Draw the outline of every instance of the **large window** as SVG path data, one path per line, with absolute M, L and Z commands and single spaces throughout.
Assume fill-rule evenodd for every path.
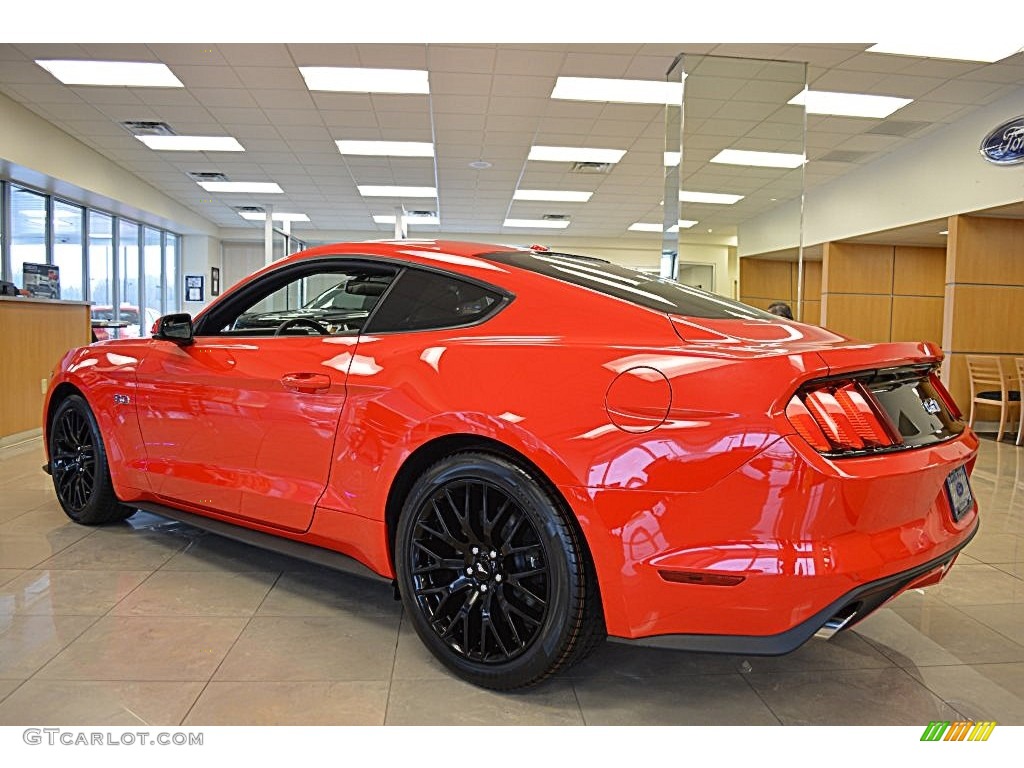
M 147 335 L 154 319 L 161 314 L 178 311 L 182 292 L 179 287 L 182 240 L 178 235 L 66 201 L 20 185 L 0 180 L 0 276 L 13 281 L 20 287 L 25 287 L 24 263 L 47 264 L 59 267 L 60 299 L 92 302 L 94 319 L 127 322 L 130 328 L 112 333 L 124 336 L 136 333 Z
M 84 208 L 55 199 L 53 206 L 53 229 L 54 233 L 53 262 L 58 266 L 61 289 L 61 298 L 65 300 L 81 300 L 85 297 L 83 277 L 83 226 Z
M 89 299 L 98 306 L 105 306 L 112 310 L 113 300 L 113 270 L 114 262 L 113 239 L 113 217 L 94 211 L 88 211 L 89 236 L 88 241 L 88 265 L 90 288 Z
M 20 287 L 24 287 L 23 263 L 47 263 L 47 243 L 48 217 L 46 196 L 12 185 L 11 190 L 11 259 L 15 283 Z
M 163 253 L 161 231 L 146 227 L 144 231 L 144 309 L 145 321 L 142 327 L 142 336 L 149 336 L 152 324 L 150 317 L 154 322 L 161 314 L 163 302 Z

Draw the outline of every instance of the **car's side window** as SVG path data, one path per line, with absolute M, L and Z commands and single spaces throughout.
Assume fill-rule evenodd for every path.
M 370 313 L 394 278 L 394 270 L 366 264 L 343 266 L 326 266 L 300 271 L 277 277 L 268 275 L 258 290 L 251 291 L 237 302 L 234 310 L 216 318 L 217 335 L 244 336 L 355 334 L 362 329 Z
M 501 305 L 505 297 L 496 291 L 452 276 L 415 268 L 404 270 L 365 330 L 371 333 L 436 329 L 471 325 L 487 317 Z

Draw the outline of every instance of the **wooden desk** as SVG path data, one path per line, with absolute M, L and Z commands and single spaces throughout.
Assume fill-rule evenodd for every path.
M 0 444 L 16 436 L 37 434 L 42 427 L 44 394 L 43 381 L 48 382 L 52 370 L 69 349 L 89 344 L 91 339 L 90 305 L 85 302 L 66 301 L 0 296 Z

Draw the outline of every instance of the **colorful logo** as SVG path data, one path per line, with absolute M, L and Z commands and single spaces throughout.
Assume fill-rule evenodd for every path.
M 992 732 L 997 724 L 995 721 L 982 721 L 978 722 L 968 721 L 932 721 L 927 726 L 920 740 L 925 741 L 987 741 Z

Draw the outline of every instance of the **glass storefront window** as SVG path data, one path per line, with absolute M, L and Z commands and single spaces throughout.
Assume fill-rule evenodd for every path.
M 118 223 L 119 244 L 118 249 L 118 259 L 120 312 L 131 325 L 122 331 L 122 337 L 139 337 L 139 224 L 121 219 Z
M 163 252 L 160 231 L 146 227 L 144 231 L 144 250 L 143 254 L 144 282 L 144 321 L 140 327 L 140 336 L 146 336 L 150 335 L 152 324 L 162 313 L 163 295 Z
M 179 244 L 179 239 L 177 235 L 167 233 L 166 238 L 165 261 L 166 289 L 166 303 L 164 312 L 168 314 L 180 311 L 177 284 L 177 263 Z
M 83 222 L 84 208 L 55 199 L 53 207 L 53 226 L 54 232 L 53 263 L 59 267 L 61 298 L 67 300 L 80 300 L 84 299 L 83 282 Z
M 96 306 L 105 306 L 112 311 L 113 295 L 113 220 L 111 216 L 94 211 L 88 211 L 89 234 L 87 255 L 89 266 L 90 299 Z
M 20 287 L 24 287 L 23 263 L 47 263 L 47 213 L 46 196 L 12 185 L 11 190 L 11 258 L 14 281 Z

